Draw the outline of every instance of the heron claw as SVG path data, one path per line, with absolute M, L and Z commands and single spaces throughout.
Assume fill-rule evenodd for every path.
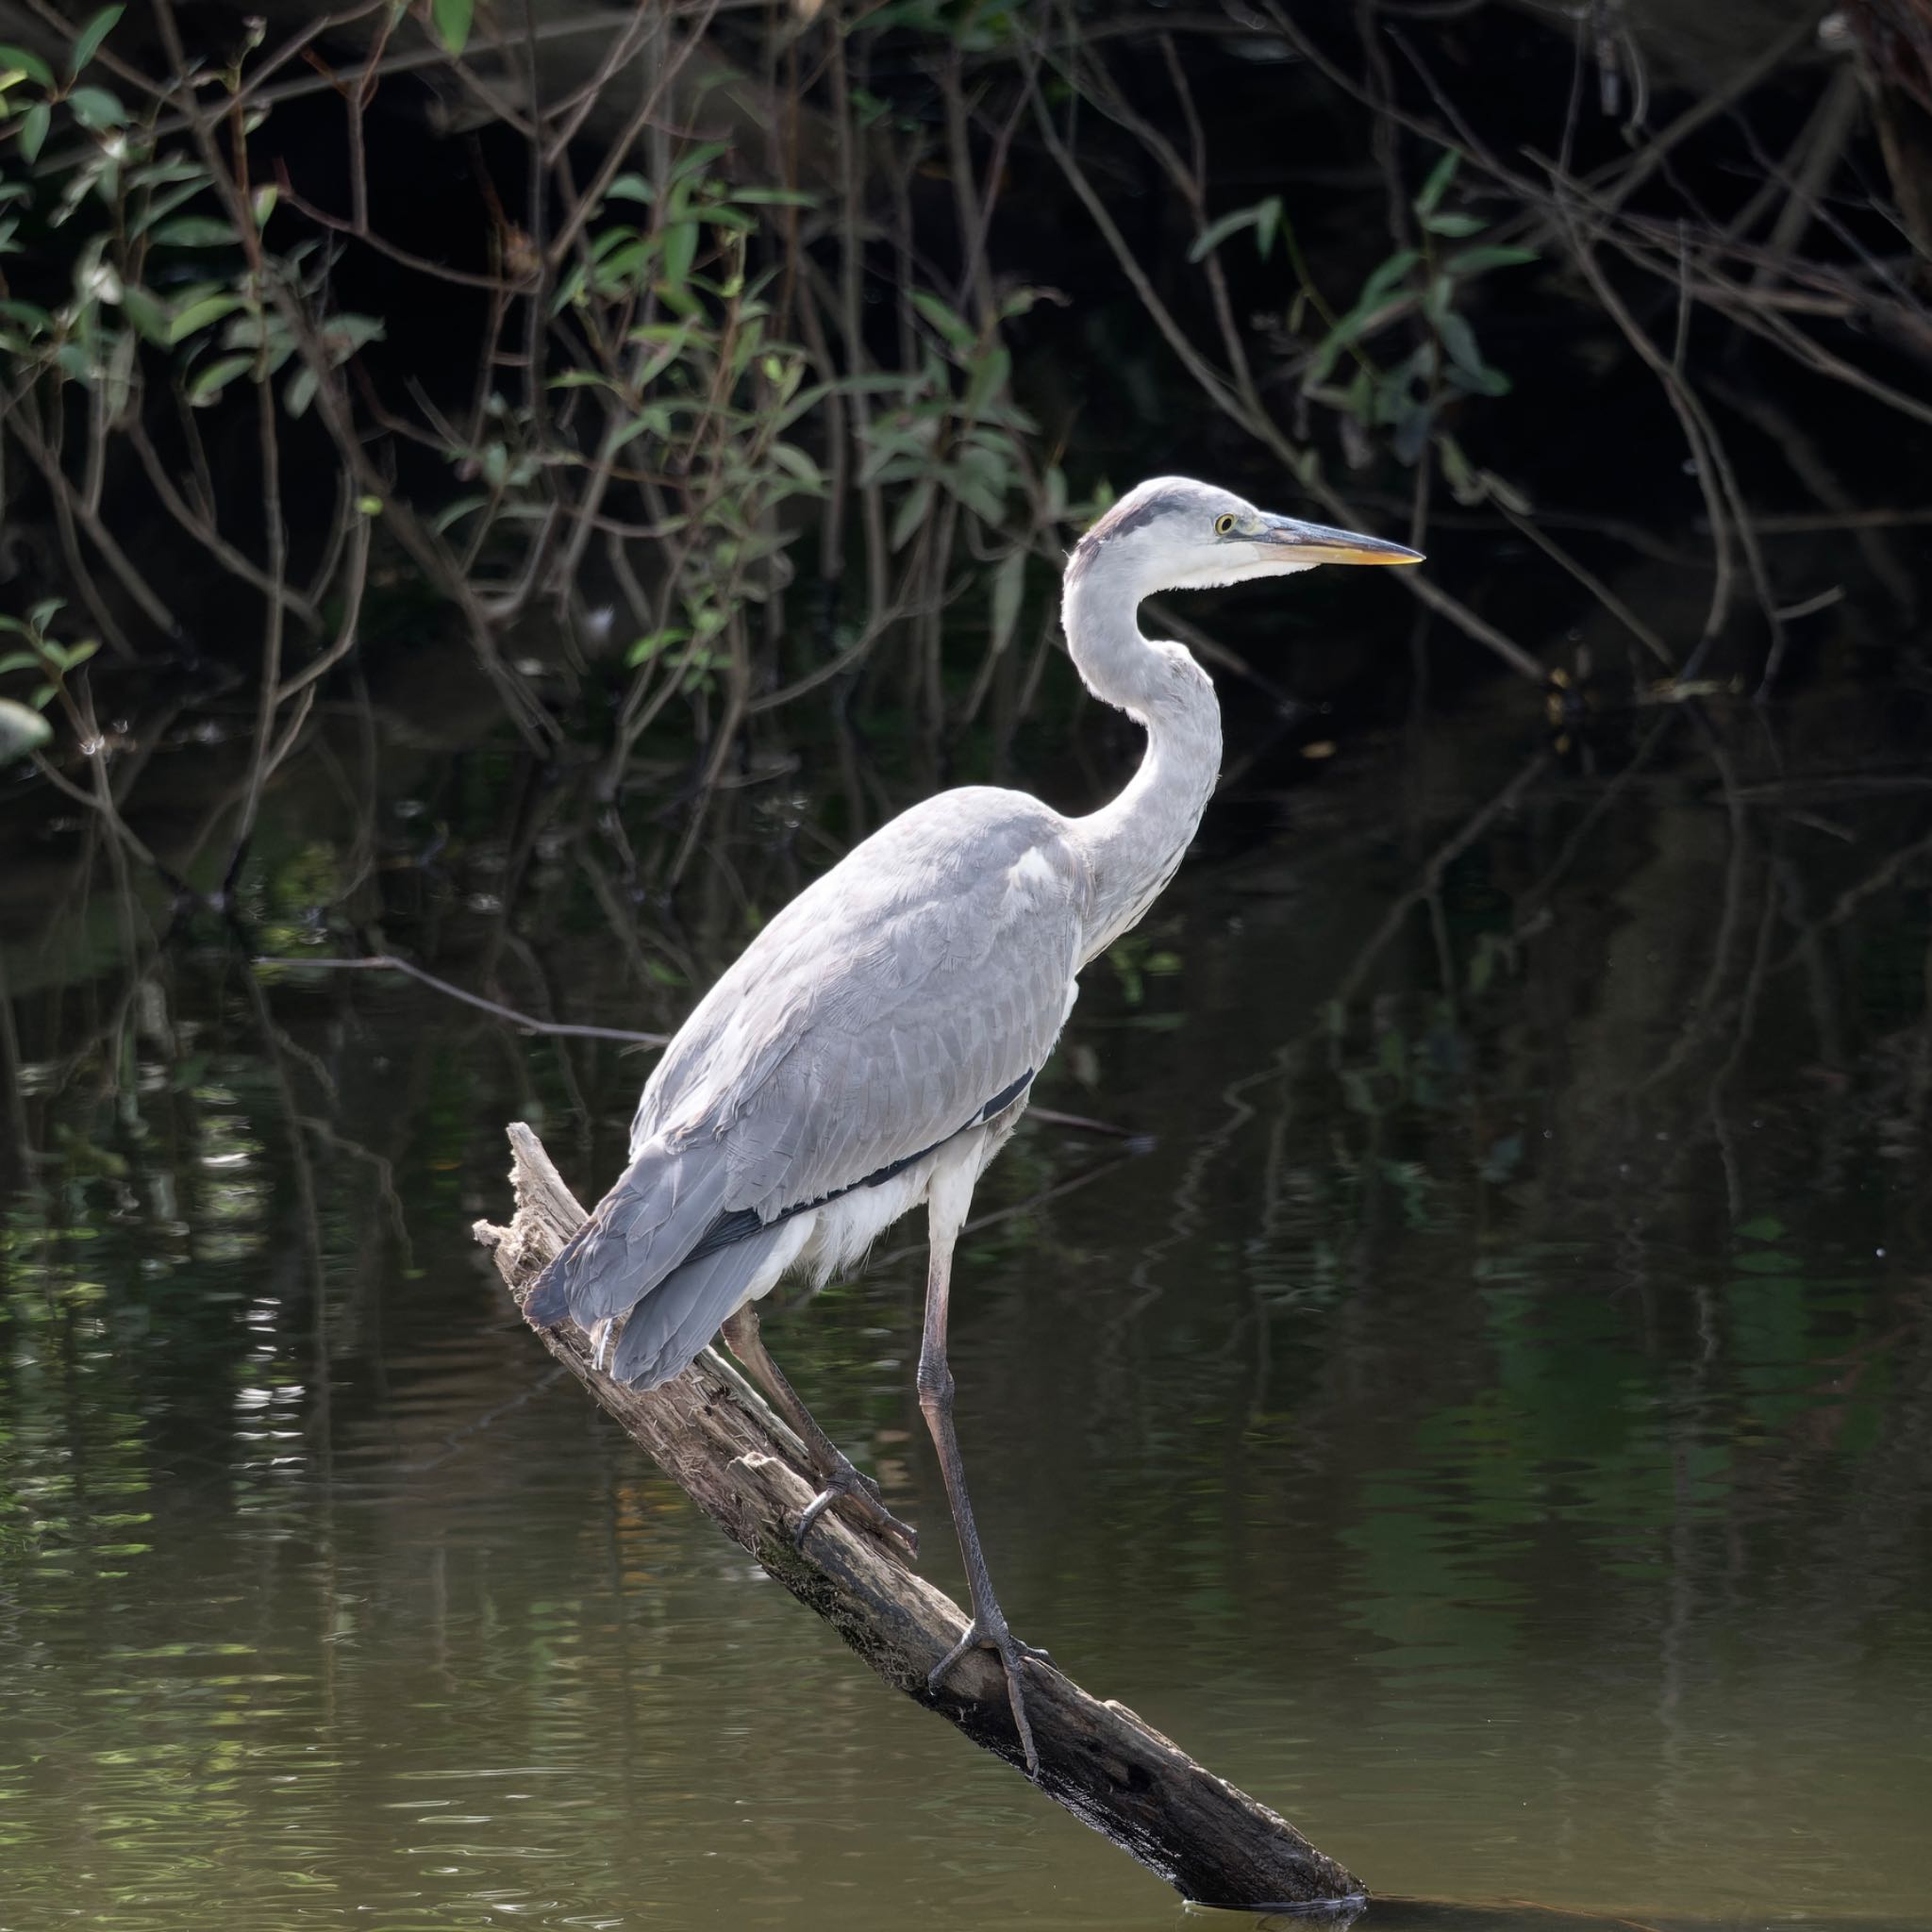
M 802 1549 L 808 1533 L 827 1508 L 841 1501 L 851 1506 L 845 1512 L 901 1543 L 909 1558 L 917 1558 L 919 1541 L 917 1530 L 895 1516 L 885 1505 L 878 1484 L 841 1457 L 838 1465 L 821 1474 L 824 1485 L 802 1512 L 793 1537 L 794 1545 Z
M 1051 1655 L 1044 1649 L 1030 1645 L 1015 1639 L 996 1607 L 989 1613 L 975 1612 L 959 1641 L 928 1674 L 927 1690 L 934 1692 L 960 1658 L 974 1648 L 991 1649 L 1000 1657 L 1005 1674 L 1008 1695 L 1029 1777 L 1038 1778 L 1041 1763 L 1025 1708 L 1020 1667 L 1026 1660 L 1052 1667 Z

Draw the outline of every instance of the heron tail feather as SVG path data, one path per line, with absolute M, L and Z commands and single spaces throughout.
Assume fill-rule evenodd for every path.
M 635 1307 L 618 1341 L 609 1371 L 616 1381 L 649 1391 L 683 1371 L 753 1291 L 782 1247 L 796 1243 L 792 1230 L 776 1225 L 735 1241 L 680 1266 Z
M 675 1271 L 721 1217 L 730 1179 L 726 1165 L 712 1147 L 674 1148 L 654 1141 L 640 1149 L 620 1179 L 539 1277 L 524 1305 L 525 1317 L 538 1326 L 554 1326 L 567 1315 L 587 1330 L 599 1320 L 627 1312 Z

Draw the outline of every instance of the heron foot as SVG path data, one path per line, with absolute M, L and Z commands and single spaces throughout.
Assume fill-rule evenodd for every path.
M 1051 1655 L 1044 1649 L 1029 1645 L 1014 1638 L 997 1606 L 989 1603 L 986 1608 L 976 1609 L 962 1637 L 927 1675 L 927 1690 L 935 1690 L 962 1657 L 974 1648 L 991 1649 L 999 1655 L 1004 1669 L 1009 1703 L 1030 1778 L 1039 1776 L 1040 1760 L 1025 1708 L 1020 1668 L 1026 1661 L 1052 1666 Z
M 893 1515 L 884 1503 L 879 1485 L 836 1452 L 837 1459 L 830 1468 L 818 1471 L 824 1486 L 801 1514 L 794 1535 L 794 1545 L 802 1548 L 808 1534 L 828 1507 L 846 1504 L 845 1514 L 867 1524 L 902 1544 L 908 1557 L 917 1559 L 919 1540 L 917 1530 Z

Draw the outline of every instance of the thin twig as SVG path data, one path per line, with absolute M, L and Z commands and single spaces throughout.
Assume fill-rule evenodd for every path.
M 598 1039 L 653 1047 L 665 1045 L 670 1035 L 538 1019 L 451 984 L 395 956 L 380 955 L 355 958 L 259 957 L 250 962 L 257 967 L 279 967 L 308 970 L 391 971 L 405 974 L 445 995 L 539 1035 Z

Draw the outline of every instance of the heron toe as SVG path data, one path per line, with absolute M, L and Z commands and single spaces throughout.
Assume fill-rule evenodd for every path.
M 1052 1661 L 1049 1652 L 1016 1640 L 996 1607 L 989 1614 L 974 1614 L 962 1637 L 928 1674 L 927 1690 L 935 1692 L 958 1660 L 974 1648 L 987 1648 L 998 1653 L 1003 1666 L 1010 1707 L 1029 1777 L 1039 1775 L 1040 1760 L 1027 1713 L 1021 1677 L 1021 1665 L 1028 1661 L 1051 1667 Z
M 793 1542 L 801 1549 L 810 1530 L 828 1507 L 841 1504 L 846 1517 L 866 1524 L 898 1541 L 910 1558 L 917 1558 L 919 1541 L 917 1529 L 895 1517 L 884 1504 L 879 1486 L 841 1454 L 833 1467 L 818 1471 L 824 1486 L 801 1514 Z

